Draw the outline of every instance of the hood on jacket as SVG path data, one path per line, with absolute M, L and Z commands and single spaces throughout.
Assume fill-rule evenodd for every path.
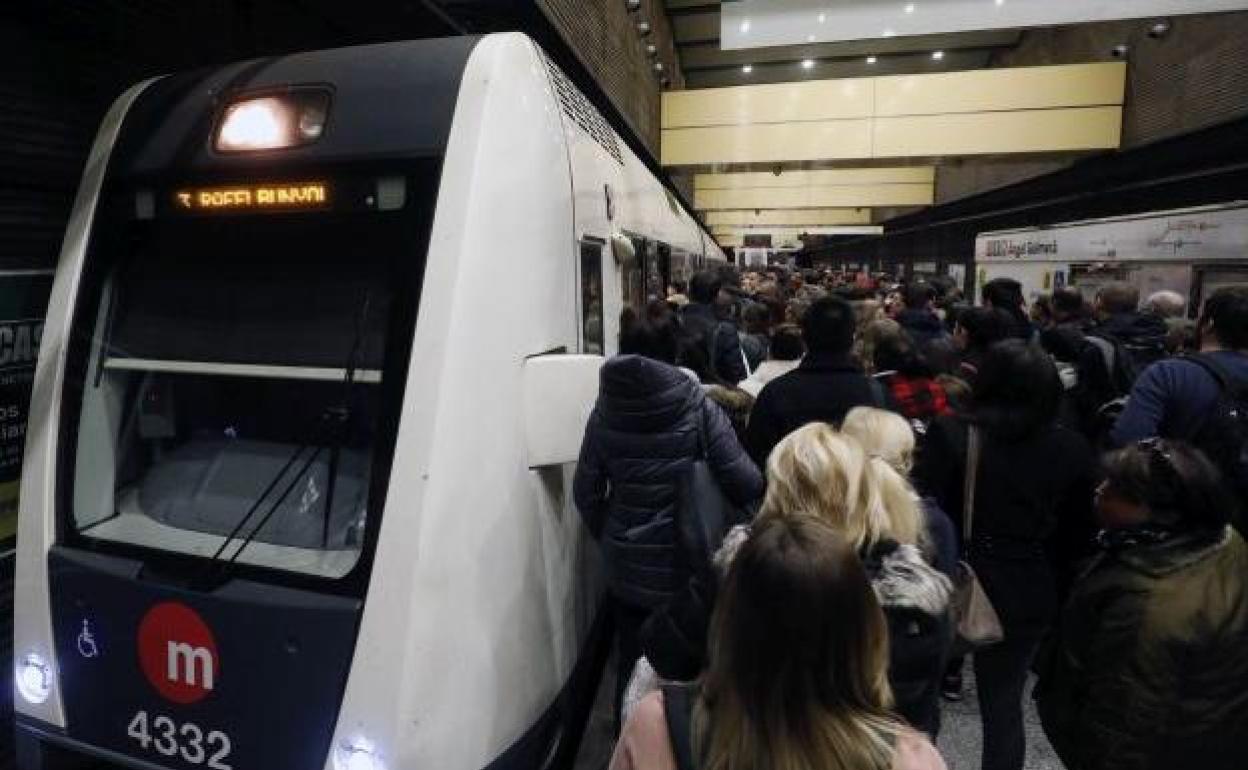
M 1132 547 L 1116 552 L 1116 559 L 1140 573 L 1158 578 L 1183 570 L 1203 560 L 1228 544 L 1232 536 L 1232 529 L 1229 525 L 1216 532 L 1189 533 L 1157 544 Z
M 1126 344 L 1164 344 L 1169 329 L 1162 317 L 1149 313 L 1135 312 L 1133 313 L 1124 313 L 1111 316 L 1096 327 L 1094 333 L 1112 337 Z
M 686 412 L 699 406 L 704 396 L 698 383 L 677 367 L 642 356 L 629 354 L 612 357 L 603 366 L 600 373 L 599 414 L 608 427 L 633 432 L 650 432 L 660 430 L 677 422 Z

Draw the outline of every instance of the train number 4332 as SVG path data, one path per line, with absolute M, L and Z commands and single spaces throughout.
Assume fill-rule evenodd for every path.
M 127 735 L 136 741 L 144 751 L 154 750 L 165 757 L 180 756 L 185 762 L 196 765 L 205 765 L 213 770 L 233 770 L 226 762 L 232 750 L 231 741 L 225 733 L 214 729 L 206 733 L 196 724 L 189 722 L 179 724 L 167 716 L 156 715 L 149 718 L 148 712 L 141 710 L 134 715 L 127 728 Z

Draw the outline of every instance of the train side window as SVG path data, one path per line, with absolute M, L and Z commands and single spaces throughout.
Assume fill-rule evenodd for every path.
M 581 303 L 581 348 L 584 353 L 600 355 L 604 354 L 603 283 L 603 243 L 583 240 L 580 245 Z

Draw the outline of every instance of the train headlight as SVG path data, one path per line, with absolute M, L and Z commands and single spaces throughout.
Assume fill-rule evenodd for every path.
M 52 665 L 36 652 L 30 652 L 19 661 L 15 673 L 15 684 L 17 690 L 25 700 L 32 704 L 40 704 L 45 702 L 51 694 L 54 678 Z
M 334 748 L 334 770 L 386 770 L 375 747 L 370 741 L 361 737 L 357 737 L 342 742 Z
M 276 94 L 244 98 L 227 105 L 216 131 L 215 149 L 220 152 L 232 153 L 290 148 L 312 143 L 321 137 L 324 132 L 329 102 L 329 91 L 317 88 L 303 88 Z

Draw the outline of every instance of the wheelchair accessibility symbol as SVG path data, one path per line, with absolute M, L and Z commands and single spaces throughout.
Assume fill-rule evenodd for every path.
M 80 654 L 83 658 L 92 659 L 99 656 L 99 649 L 88 620 L 84 619 L 82 623 L 82 629 L 77 638 L 77 648 Z

